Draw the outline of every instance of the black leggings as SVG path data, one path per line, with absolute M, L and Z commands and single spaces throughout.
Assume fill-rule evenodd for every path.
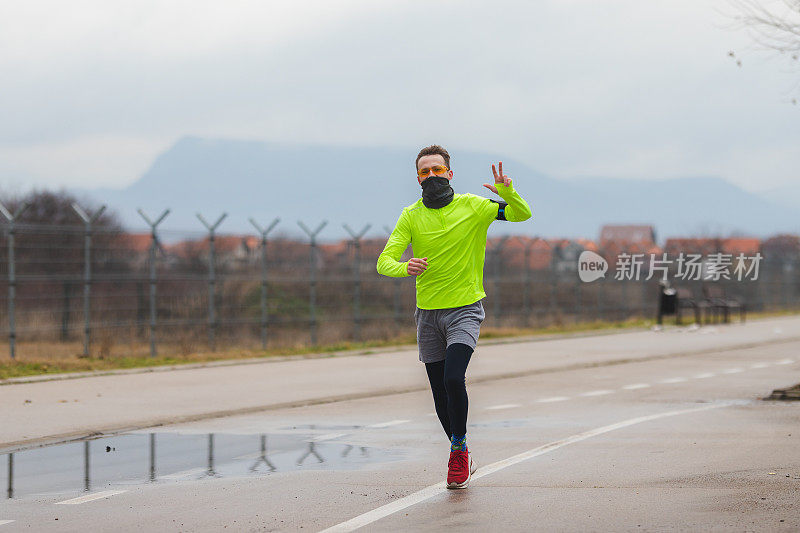
M 441 361 L 425 364 L 433 395 L 436 413 L 449 440 L 451 435 L 462 436 L 466 434 L 466 427 L 468 407 L 468 398 L 465 383 L 465 372 L 473 351 L 470 346 L 459 343 L 454 343 L 447 347 L 445 359 Z

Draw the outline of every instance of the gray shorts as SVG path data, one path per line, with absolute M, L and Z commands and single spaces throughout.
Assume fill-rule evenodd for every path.
M 448 346 L 455 343 L 466 344 L 475 350 L 480 332 L 480 326 L 485 317 L 485 313 L 480 300 L 472 304 L 454 308 L 427 310 L 417 308 L 414 314 L 417 330 L 417 339 L 420 361 L 427 363 L 440 361 L 445 359 L 445 351 Z

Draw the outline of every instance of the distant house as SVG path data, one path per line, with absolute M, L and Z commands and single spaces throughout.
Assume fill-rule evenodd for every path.
M 152 243 L 152 234 L 148 232 L 146 233 L 128 233 L 121 235 L 118 248 L 121 253 L 127 255 L 127 262 L 132 268 L 137 269 L 145 268 L 148 264 L 149 258 L 149 253 Z M 166 252 L 164 245 L 160 241 L 156 241 L 156 252 L 158 258 L 163 257 Z
M 529 268 L 533 270 L 547 270 L 552 267 L 553 259 L 553 252 L 555 243 L 551 240 L 539 238 L 534 240 L 531 244 L 529 263 Z
M 546 241 L 550 248 L 550 255 L 549 268 L 555 272 L 564 273 L 568 273 L 577 272 L 578 262 L 581 253 L 587 250 L 597 252 L 598 248 L 596 244 L 592 241 L 587 239 L 581 238 L 577 239 L 550 239 Z
M 670 255 L 677 257 L 680 253 L 708 255 L 717 253 L 730 254 L 736 256 L 741 253 L 750 256 L 754 255 L 761 250 L 761 240 L 754 238 L 730 237 L 732 238 L 671 238 L 667 239 L 663 250 Z
M 524 271 L 526 259 L 530 270 L 538 270 L 549 269 L 552 259 L 552 244 L 546 239 L 538 237 L 517 236 L 505 239 L 498 237 L 491 237 L 487 239 L 485 268 L 489 269 L 493 268 L 494 257 L 502 241 L 502 260 L 503 268 L 513 271 Z
M 245 264 L 254 258 L 257 246 L 253 247 L 255 239 L 251 236 L 224 235 L 215 238 L 215 248 L 218 255 L 223 263 L 231 265 L 238 264 Z M 207 249 L 208 246 L 208 239 L 204 239 L 204 244 Z
M 722 239 L 716 238 L 670 238 L 665 241 L 664 250 L 670 257 L 677 258 L 681 253 L 688 254 L 695 254 L 708 255 L 722 251 Z
M 611 243 L 627 243 L 641 247 L 645 247 L 654 245 L 656 241 L 656 234 L 653 225 L 605 225 L 601 227 L 599 239 L 599 245 L 602 248 Z
M 214 244 L 217 265 L 226 267 L 243 266 L 255 261 L 258 253 L 259 241 L 255 236 L 220 235 L 215 237 Z M 207 264 L 210 252 L 210 238 L 206 237 L 202 239 L 182 241 L 166 248 L 172 264 L 177 261 L 190 262 L 199 262 Z
M 585 250 L 597 251 L 597 245 L 588 239 L 549 238 L 519 236 L 505 240 L 502 249 L 503 264 L 513 269 L 523 270 L 527 258 L 527 268 L 531 270 L 553 270 L 559 272 L 576 272 L 579 254 Z M 487 239 L 487 265 L 490 265 L 491 258 L 489 254 L 497 247 L 501 239 L 496 237 Z
M 741 267 L 749 268 L 752 263 L 748 258 L 754 257 L 761 251 L 761 242 L 758 238 L 744 237 L 733 237 L 725 238 L 714 237 L 710 238 L 673 238 L 667 239 L 664 248 L 668 255 L 669 260 L 673 261 L 673 265 L 677 265 L 681 256 L 701 255 L 700 279 L 706 280 L 713 277 L 710 273 L 710 269 L 715 261 L 721 260 L 729 265 L 725 268 L 726 274 L 716 279 L 727 279 Z M 719 259 L 715 259 L 716 254 L 721 254 L 731 256 L 725 259 L 718 255 Z M 741 253 L 745 259 L 741 262 L 737 259 Z
M 640 271 L 642 275 L 649 274 L 651 266 L 651 258 L 661 259 L 665 250 L 656 244 L 656 233 L 654 227 L 650 225 L 605 225 L 601 228 L 599 240 L 599 254 L 609 262 L 609 270 L 615 270 L 623 254 L 632 255 L 640 253 L 642 262 Z
M 584 249 L 583 245 L 571 240 L 566 240 L 568 241 L 557 244 L 553 247 L 553 252 L 551 262 L 551 268 L 556 272 L 577 272 L 578 260 L 581 253 Z
M 574 241 L 583 246 L 585 250 L 589 250 L 595 252 L 597 252 L 599 249 L 598 245 L 593 241 L 589 239 L 579 238 Z
M 722 252 L 728 254 L 733 254 L 735 257 L 742 253 L 746 256 L 752 256 L 759 252 L 761 248 L 761 241 L 757 238 L 737 238 L 726 238 L 722 240 Z

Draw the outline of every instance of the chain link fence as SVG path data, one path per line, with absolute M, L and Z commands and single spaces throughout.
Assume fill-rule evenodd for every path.
M 20 358 L 57 354 L 103 357 L 185 355 L 195 352 L 282 348 L 387 339 L 414 335 L 415 278 L 386 278 L 376 273 L 376 261 L 387 237 L 369 237 L 367 225 L 358 231 L 347 228 L 352 238 L 339 241 L 324 241 L 324 224 L 309 224 L 304 237 L 292 238 L 273 230 L 277 221 L 264 227 L 252 220 L 257 233 L 246 235 L 158 230 L 160 218 L 151 223 L 151 232 L 135 234 L 95 227 L 88 222 L 81 226 L 6 224 L 0 246 L 0 335 L 8 340 L 10 356 Z M 486 328 L 535 328 L 595 321 L 621 321 L 635 317 L 655 318 L 660 288 L 657 279 L 615 280 L 613 273 L 590 283 L 581 282 L 576 272 L 577 260 L 567 259 L 547 241 L 533 237 L 490 237 L 485 260 Z M 780 311 L 800 308 L 798 259 L 764 257 L 757 280 L 715 280 L 728 295 L 744 300 L 749 311 Z M 705 280 L 676 282 L 700 297 Z

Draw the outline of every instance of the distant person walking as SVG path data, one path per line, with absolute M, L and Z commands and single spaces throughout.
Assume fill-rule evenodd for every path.
M 417 178 L 422 188 L 422 198 L 403 210 L 377 263 L 378 273 L 393 277 L 416 276 L 416 320 L 419 358 L 425 365 L 433 395 L 436 413 L 450 441 L 447 488 L 466 488 L 476 467 L 466 444 L 468 400 L 465 384 L 466 369 L 476 345 L 485 314 L 481 301 L 486 295 L 483 288 L 483 271 L 488 227 L 495 220 L 524 221 L 531 217 L 531 209 L 513 188 L 512 180 L 503 173 L 502 162 L 492 168 L 495 183 L 483 185 L 504 201 L 492 200 L 471 194 L 455 194 L 450 184 L 454 174 L 450 167 L 450 155 L 442 146 L 432 145 L 421 150 L 416 159 Z M 410 243 L 413 250 L 413 258 L 405 262 L 398 261 Z

